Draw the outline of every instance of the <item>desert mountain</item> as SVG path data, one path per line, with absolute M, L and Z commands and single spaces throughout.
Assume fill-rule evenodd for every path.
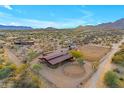
M 105 23 L 100 24 L 95 27 L 101 28 L 110 29 L 124 29 L 124 18 L 118 20 L 117 21 Z
M 32 27 L 24 26 L 10 26 L 4 25 L 0 25 L 0 30 L 29 30 L 34 29 Z

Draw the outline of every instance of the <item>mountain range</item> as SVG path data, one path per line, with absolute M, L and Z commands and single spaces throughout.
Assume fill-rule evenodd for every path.
M 89 25 L 83 26 L 81 25 L 75 28 L 74 29 L 78 31 L 83 30 L 92 29 L 96 29 L 94 30 L 99 29 L 106 29 L 104 30 L 112 29 L 124 29 L 124 18 L 118 20 L 117 21 L 105 23 L 100 24 L 93 26 L 95 25 Z M 34 28 L 27 26 L 12 26 L 0 25 L 0 30 L 31 30 Z M 59 30 L 56 28 L 52 27 L 49 27 L 45 28 L 38 28 L 44 30 L 49 30 L 53 31 L 54 30 Z M 70 29 L 72 29 L 71 27 Z
M 32 30 L 33 28 L 32 27 L 24 26 L 10 26 L 4 25 L 0 25 L 0 30 Z
M 92 30 L 91 29 L 98 30 L 102 29 L 100 30 L 115 30 L 119 29 L 120 30 L 124 29 L 124 18 L 121 19 L 117 20 L 117 21 L 105 23 L 102 23 L 94 26 L 94 25 L 81 26 L 81 25 L 75 28 L 75 30 L 79 31 L 78 30 L 80 31 L 81 30 L 88 30 L 86 29 L 90 30 L 88 29 Z
M 97 26 L 97 27 L 104 28 L 117 29 L 124 29 L 124 18 L 118 20 L 114 22 L 103 23 L 98 25 Z

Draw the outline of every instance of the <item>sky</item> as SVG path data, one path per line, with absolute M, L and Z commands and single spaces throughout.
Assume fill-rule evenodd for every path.
M 103 5 L 1 5 L 0 8 L 0 25 L 6 25 L 23 26 L 30 26 L 34 28 L 44 28 L 48 27 L 65 28 L 70 28 L 75 27 L 81 25 L 96 25 L 101 23 L 112 22 L 124 17 L 124 6 L 110 5 L 107 6 Z

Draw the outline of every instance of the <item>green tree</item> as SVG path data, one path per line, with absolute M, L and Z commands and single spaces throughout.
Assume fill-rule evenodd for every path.
M 75 50 L 71 50 L 70 53 L 74 58 L 80 65 L 80 66 L 84 65 L 84 63 L 83 54 L 79 51 Z
M 42 67 L 41 64 L 35 64 L 34 63 L 33 68 L 39 75 L 39 69 L 40 71 Z
M 70 52 L 73 57 L 76 58 L 83 58 L 83 54 L 79 51 L 75 50 L 71 50 Z
M 105 80 L 105 84 L 110 87 L 114 87 L 112 88 L 117 87 L 118 83 L 117 85 L 119 79 L 116 73 L 112 71 L 108 71 L 105 75 L 104 80 Z

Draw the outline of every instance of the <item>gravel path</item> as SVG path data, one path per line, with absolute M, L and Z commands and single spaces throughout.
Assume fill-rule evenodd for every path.
M 119 47 L 124 41 L 124 39 L 123 39 L 117 44 L 113 44 L 113 46 L 110 52 L 105 56 L 101 59 L 101 63 L 98 68 L 98 69 L 88 81 L 89 82 L 85 82 L 87 83 L 83 86 L 82 87 L 96 88 L 99 87 L 105 87 L 104 83 L 103 82 L 105 73 L 109 70 L 110 70 L 111 66 L 111 59 L 116 52 L 119 51 L 120 48 Z
M 21 63 L 21 62 L 16 56 L 16 55 L 7 48 L 4 48 L 5 54 L 6 56 L 7 54 L 8 58 L 10 61 L 11 62 L 17 65 L 18 67 Z

